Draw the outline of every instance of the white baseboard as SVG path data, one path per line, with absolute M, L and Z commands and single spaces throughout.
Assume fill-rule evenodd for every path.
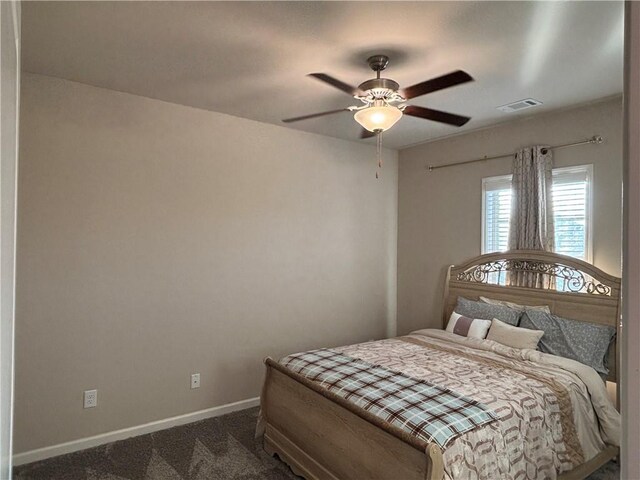
M 127 428 L 67 442 L 47 447 L 36 449 L 13 455 L 13 465 L 17 466 L 94 447 L 108 443 L 154 432 L 186 424 L 248 408 L 259 406 L 260 397 L 256 397 L 211 408 Z

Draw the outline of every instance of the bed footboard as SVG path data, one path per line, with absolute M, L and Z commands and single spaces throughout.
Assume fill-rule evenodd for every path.
M 442 480 L 444 473 L 441 450 L 435 445 L 412 445 L 365 419 L 305 384 L 270 359 L 266 359 L 266 377 L 261 399 L 261 419 L 264 449 L 271 455 L 276 454 L 291 467 L 295 473 L 309 480 L 360 480 L 364 478 L 374 480 L 397 480 Z

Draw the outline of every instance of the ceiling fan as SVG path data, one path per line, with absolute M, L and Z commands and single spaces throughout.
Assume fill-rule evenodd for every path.
M 368 138 L 387 130 L 393 126 L 404 114 L 415 117 L 460 127 L 469 121 L 470 117 L 458 115 L 429 108 L 405 104 L 407 100 L 440 90 L 468 82 L 473 81 L 472 77 L 465 72 L 460 70 L 401 89 L 398 83 L 393 80 L 385 78 L 380 78 L 380 72 L 386 69 L 390 59 L 384 55 L 375 55 L 368 58 L 367 62 L 372 70 L 376 73 L 376 78 L 365 81 L 357 87 L 352 86 L 324 73 L 312 73 L 308 75 L 326 83 L 348 94 L 361 101 L 363 105 L 311 114 L 282 120 L 285 124 L 343 112 L 354 112 L 354 118 L 363 128 L 359 138 Z

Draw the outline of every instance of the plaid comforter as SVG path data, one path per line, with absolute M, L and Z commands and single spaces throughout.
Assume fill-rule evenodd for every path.
M 497 415 L 480 403 L 450 390 L 340 353 L 329 349 L 321 349 L 287 356 L 279 362 L 290 370 L 314 382 L 387 422 L 398 427 L 412 435 L 429 442 L 434 442 L 443 448 L 463 434 L 497 419 Z

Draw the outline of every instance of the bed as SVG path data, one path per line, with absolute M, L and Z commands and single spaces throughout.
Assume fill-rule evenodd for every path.
M 609 400 L 603 380 L 592 368 L 568 359 L 531 350 L 516 350 L 490 341 L 462 338 L 442 330 L 420 330 L 404 337 L 297 354 L 275 361 L 267 357 L 258 431 L 268 454 L 277 454 L 295 473 L 308 479 L 404 479 L 436 480 L 464 478 L 558 478 L 562 480 L 582 479 L 618 455 L 620 417 Z M 620 302 L 620 280 L 585 262 L 570 257 L 539 251 L 513 251 L 479 256 L 459 265 L 449 267 L 445 281 L 442 318 L 444 328 L 460 296 L 474 301 L 482 297 L 525 305 L 548 305 L 552 314 L 592 324 L 619 328 Z M 328 378 L 337 378 L 333 368 L 341 369 L 342 379 L 365 375 L 412 391 L 408 409 L 389 415 L 388 405 L 406 402 L 406 394 L 401 401 L 388 388 L 393 401 L 384 405 L 387 418 L 368 403 L 366 407 L 341 384 L 337 390 L 326 388 L 318 372 Z M 463 418 L 444 426 L 437 423 L 441 417 L 414 410 L 433 400 L 435 411 L 453 405 Z M 617 334 L 609 347 L 607 380 L 618 384 Z M 533 278 L 535 287 L 510 286 L 518 275 Z

